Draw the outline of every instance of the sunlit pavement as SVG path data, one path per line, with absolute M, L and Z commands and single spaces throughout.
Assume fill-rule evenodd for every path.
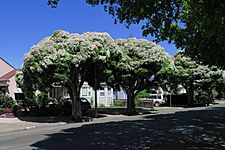
M 66 123 L 44 124 L 40 123 L 42 126 L 30 128 L 23 130 L 0 133 L 0 149 L 73 149 L 77 150 L 102 149 L 127 149 L 141 150 L 145 149 L 162 150 L 160 149 L 171 150 L 195 149 L 200 150 L 205 149 L 225 150 L 225 103 L 220 104 L 208 107 L 192 108 L 185 108 L 179 107 L 173 108 L 157 108 L 159 111 L 153 111 L 153 113 L 139 116 L 133 116 L 129 117 L 121 115 L 114 115 L 99 119 L 95 119 L 91 122 L 81 123 Z

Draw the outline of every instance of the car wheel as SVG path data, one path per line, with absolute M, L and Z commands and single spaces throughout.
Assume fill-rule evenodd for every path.
M 156 102 L 153 104 L 157 107 L 161 104 L 158 102 Z

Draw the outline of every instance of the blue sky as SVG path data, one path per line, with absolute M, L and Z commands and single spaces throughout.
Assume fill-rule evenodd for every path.
M 21 67 L 23 61 L 23 57 L 26 52 L 28 52 L 31 47 L 36 44 L 42 39 L 52 34 L 56 30 L 65 30 L 69 32 L 77 33 L 81 33 L 89 31 L 107 32 L 114 38 L 126 38 L 131 36 L 139 38 L 147 38 L 148 40 L 152 40 L 152 37 L 142 37 L 141 25 L 133 25 L 128 29 L 122 24 L 114 25 L 114 20 L 111 16 L 104 12 L 102 6 L 94 7 L 86 4 L 85 0 L 61 0 L 59 5 L 57 9 L 50 8 L 47 4 L 47 0 L 16 0 L 12 1 L 6 0 L 1 0 L 0 11 L 0 56 L 17 68 Z M 176 47 L 174 45 L 168 44 L 165 42 L 161 42 L 160 44 L 170 55 L 174 55 L 176 51 Z

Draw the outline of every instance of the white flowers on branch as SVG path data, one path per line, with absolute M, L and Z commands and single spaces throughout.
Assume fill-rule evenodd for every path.
M 51 82 L 58 80 L 70 80 L 72 70 L 80 68 L 89 61 L 99 62 L 104 63 L 119 62 L 118 67 L 121 67 L 120 70 L 128 71 L 127 73 L 130 71 L 131 74 L 138 71 L 139 68 L 150 69 L 145 67 L 153 63 L 160 62 L 168 56 L 161 47 L 152 42 L 142 39 L 131 38 L 127 39 L 119 39 L 115 40 L 107 33 L 88 32 L 81 34 L 71 34 L 67 32 L 59 30 L 55 32 L 50 36 L 46 38 L 41 41 L 36 45 L 32 47 L 30 51 L 25 55 L 24 60 L 23 72 L 35 79 L 34 81 L 42 82 L 40 81 L 42 80 L 34 78 L 45 78 L 44 81 L 48 81 L 46 78 L 51 77 Z

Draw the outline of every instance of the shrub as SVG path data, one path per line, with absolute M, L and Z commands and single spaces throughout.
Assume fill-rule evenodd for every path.
M 149 96 L 150 93 L 146 91 L 148 90 L 142 90 L 144 91 L 141 91 L 136 95 L 135 100 L 135 105 L 140 107 L 142 102 L 141 99 L 141 98 L 145 98 Z
M 115 100 L 114 105 L 116 107 L 120 107 L 124 106 L 124 104 L 122 100 Z
M 31 106 L 32 106 L 32 102 L 30 100 L 26 98 L 19 100 L 17 100 L 17 104 L 22 108 L 27 108 Z
M 12 109 L 13 107 L 13 113 L 16 114 L 18 110 L 21 110 L 22 108 L 22 103 L 18 102 L 14 105 L 13 105 Z
M 9 107 L 7 108 L 12 108 L 16 103 L 14 99 L 8 95 L 0 95 L 0 107 L 4 108 Z
M 39 92 L 41 93 L 37 94 L 35 98 L 36 104 L 37 105 L 42 108 L 46 108 L 46 107 L 50 101 L 50 98 L 48 97 L 48 93 L 44 92 Z
M 0 115 L 4 113 L 4 108 L 1 108 L 0 106 Z

